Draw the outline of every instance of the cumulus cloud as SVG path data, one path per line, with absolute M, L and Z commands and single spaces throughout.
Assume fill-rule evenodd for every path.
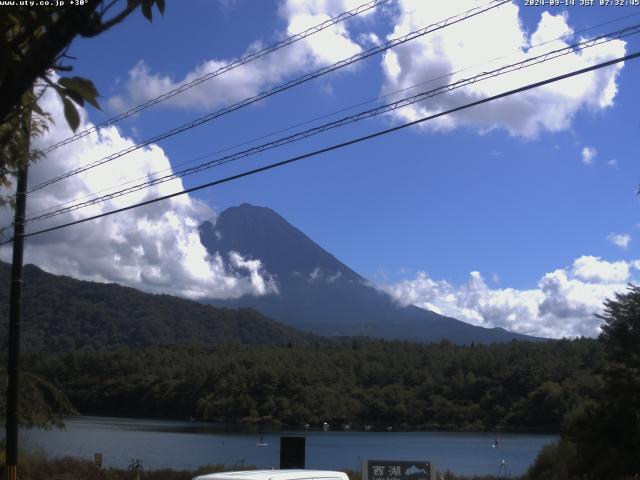
M 632 269 L 638 270 L 640 261 L 622 261 L 610 262 L 594 256 L 582 256 L 574 261 L 572 265 L 546 274 L 539 280 L 536 288 L 521 290 L 510 288 L 490 288 L 480 273 L 476 271 L 470 273 L 468 281 L 459 287 L 444 280 L 434 280 L 422 271 L 413 279 L 379 287 L 394 298 L 401 306 L 411 304 L 484 327 L 501 327 L 515 332 L 553 338 L 598 335 L 601 321 L 594 315 L 602 312 L 605 298 L 613 298 L 616 292 L 625 292 L 628 282 L 634 280 Z
M 52 273 L 69 275 L 77 278 L 102 282 L 115 282 L 152 292 L 170 293 L 192 298 L 211 297 L 227 298 L 248 294 L 260 295 L 277 290 L 275 282 L 263 269 L 258 260 L 246 260 L 235 254 L 228 261 L 217 254 L 210 256 L 200 242 L 197 226 L 204 220 L 215 215 L 206 205 L 191 197 L 184 195 L 141 208 L 28 238 L 25 247 L 25 262 L 33 263 Z M 169 160 L 160 147 L 151 145 L 107 165 L 79 174 L 29 195 L 27 217 L 42 211 L 133 178 L 143 177 L 153 172 L 170 168 Z M 96 158 L 133 145 L 133 141 L 125 137 L 114 127 L 109 127 L 54 151 L 30 168 L 28 185 L 33 186 Z M 111 210 L 183 189 L 181 180 L 176 180 L 48 220 L 29 224 L 28 232 Z M 67 137 L 71 134 L 63 115 L 61 101 L 49 91 L 43 99 L 44 109 L 52 114 L 55 122 L 50 131 L 38 140 L 36 145 L 49 145 Z M 4 209 L 0 213 L 0 223 L 11 223 L 11 211 Z M 6 261 L 10 259 L 10 245 L 0 248 L 0 257 Z M 90 127 L 84 110 L 79 108 L 82 117 L 81 130 Z
M 623 283 L 629 279 L 631 263 L 623 261 L 619 261 L 611 262 L 603 260 L 599 257 L 591 256 L 583 256 L 574 261 L 571 272 L 573 276 L 585 282 L 600 283 Z
M 229 254 L 231 265 L 235 268 L 241 270 L 245 270 L 249 272 L 252 289 L 258 295 L 263 295 L 271 293 L 278 293 L 277 285 L 275 283 L 271 278 L 265 278 L 261 261 L 258 259 L 245 259 L 242 255 L 232 250 Z
M 535 29 L 529 33 L 519 19 L 519 6 L 513 2 L 386 51 L 381 62 L 381 94 L 389 94 L 456 72 L 447 79 L 452 82 L 551 50 L 562 48 L 583 38 L 574 35 L 567 13 L 543 12 Z M 421 124 L 421 128 L 443 132 L 465 126 L 484 132 L 498 128 L 507 130 L 511 135 L 531 138 L 543 131 L 558 131 L 569 128 L 576 113 L 582 109 L 597 111 L 612 106 L 617 92 L 617 79 L 623 65 L 612 66 L 565 80 Z M 384 41 L 362 20 L 350 20 L 333 26 L 281 50 L 219 76 L 167 101 L 166 106 L 208 110 L 253 96 L 286 79 L 341 60 Z M 475 84 L 392 112 L 391 117 L 401 121 L 409 121 L 556 75 L 625 55 L 626 41 L 614 40 L 607 43 Z M 124 91 L 108 100 L 112 108 L 119 111 L 152 98 L 229 64 L 234 59 L 218 58 L 205 61 L 181 78 L 155 71 L 143 61 L 136 63 L 123 83 Z M 386 38 L 396 38 L 477 6 L 476 0 L 461 0 L 454 2 L 427 2 L 419 0 L 398 0 L 393 9 L 387 9 L 387 14 L 374 17 L 392 31 Z M 362 0 L 283 0 L 278 10 L 286 23 L 286 30 L 281 32 L 282 37 L 298 33 L 357 6 Z M 265 45 L 256 41 L 245 53 L 258 50 Z M 375 16 L 375 8 L 360 15 L 357 19 Z M 444 79 L 428 87 L 440 87 Z M 490 57 L 489 63 L 477 64 Z M 360 28 L 351 28 L 358 21 Z
M 581 152 L 582 162 L 586 165 L 592 165 L 596 156 L 597 156 L 597 150 L 593 147 L 584 146 Z
M 345 23 L 341 22 L 282 49 L 220 75 L 168 100 L 165 104 L 177 107 L 207 110 L 236 102 L 255 95 L 295 74 L 306 73 L 309 69 L 322 67 L 359 53 L 361 49 L 360 45 L 351 39 Z M 228 65 L 236 59 L 209 59 L 197 66 L 183 78 L 177 79 L 170 75 L 153 71 L 142 59 L 131 69 L 124 85 L 124 92 L 109 99 L 110 106 L 117 111 L 121 111 L 134 104 L 139 104 Z M 328 2 L 324 0 L 287 0 L 281 5 L 279 10 L 287 25 L 285 32 L 281 32 L 283 38 L 302 32 L 325 21 L 345 11 L 352 10 L 361 4 L 360 0 L 336 0 Z M 252 44 L 241 56 L 249 54 L 266 47 L 259 41 Z M 369 10 L 360 16 L 365 17 L 373 14 L 374 10 Z
M 607 238 L 610 242 L 619 247 L 625 249 L 627 248 L 631 240 L 630 235 L 624 234 L 610 233 Z
M 463 69 L 467 70 L 451 76 L 449 81 L 453 82 L 499 66 L 505 63 L 511 63 L 552 50 L 565 47 L 577 39 L 554 40 L 560 36 L 573 34 L 566 13 L 552 14 L 544 11 L 536 28 L 530 35 L 519 20 L 519 7 L 514 1 L 491 12 L 474 17 L 388 51 L 382 62 L 384 77 L 383 93 L 394 92 Z M 619 65 L 564 80 L 422 124 L 422 128 L 445 131 L 464 126 L 486 131 L 498 128 L 505 129 L 513 136 L 534 137 L 542 131 L 559 131 L 569 127 L 572 119 L 581 108 L 600 110 L 612 105 L 617 91 L 617 77 L 623 65 Z M 412 120 L 566 72 L 586 67 L 624 54 L 626 43 L 619 39 L 605 44 L 472 85 L 396 111 L 393 115 L 401 121 Z M 400 0 L 394 28 L 389 37 L 397 37 L 438 20 L 451 16 L 476 5 L 474 0 L 463 0 L 456 2 L 423 2 L 415 0 Z M 510 54 L 491 65 L 483 65 L 474 70 L 469 68 L 488 56 L 488 51 L 493 59 L 498 53 Z M 552 42 L 537 49 L 531 48 L 544 42 Z M 514 50 L 505 52 L 505 45 Z

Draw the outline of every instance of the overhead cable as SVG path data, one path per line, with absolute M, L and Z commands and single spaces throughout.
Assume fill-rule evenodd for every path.
M 343 12 L 332 18 L 276 43 L 246 55 L 221 67 L 216 70 L 196 78 L 171 90 L 153 98 L 130 109 L 91 127 L 76 133 L 42 150 L 44 154 L 48 153 L 60 147 L 73 142 L 107 126 L 112 125 L 124 119 L 132 116 L 154 105 L 161 103 L 196 86 L 245 64 L 249 63 L 290 45 L 346 20 L 384 4 L 392 0 L 373 0 L 349 11 Z
M 163 173 L 171 171 L 177 167 L 185 166 L 240 147 L 310 124 L 362 106 L 376 102 L 439 80 L 445 79 L 480 66 L 489 64 L 506 57 L 510 57 L 515 52 L 522 54 L 522 48 L 518 47 L 497 57 L 444 74 L 379 96 L 375 98 L 362 101 L 329 113 L 324 114 L 253 138 L 209 153 L 200 155 L 184 162 L 179 162 L 168 168 L 141 176 L 100 190 L 85 194 L 70 200 L 32 212 L 32 216 L 37 216 L 41 214 L 51 212 L 89 197 L 96 197 L 100 194 L 151 177 L 156 177 Z M 610 19 L 606 21 L 574 32 L 566 33 L 558 37 L 532 45 L 527 49 L 527 53 L 546 45 L 589 31 L 614 23 L 622 21 L 634 16 L 640 15 L 640 11 Z
M 29 237 L 65 228 L 155 203 L 179 196 L 233 181 L 267 171 L 322 154 L 344 148 L 348 146 L 360 143 L 431 120 L 453 113 L 490 102 L 552 83 L 640 57 L 640 51 L 631 54 L 550 78 L 469 103 L 390 128 L 317 150 L 227 177 L 142 202 L 70 222 L 28 233 L 23 237 Z M 14 240 L 10 239 L 0 244 L 1 246 Z
M 534 66 L 573 53 L 604 44 L 608 42 L 640 33 L 640 23 L 639 24 L 606 34 L 536 56 L 489 71 L 479 73 L 471 77 L 466 78 L 399 100 L 284 137 L 192 167 L 143 182 L 133 186 L 49 212 L 27 218 L 24 222 L 31 222 L 46 219 L 110 200 L 167 182 L 193 174 L 297 141 L 349 124 L 380 115 L 450 92 L 454 90 L 509 73 Z
M 308 81 L 319 77 L 410 41 L 446 27 L 463 21 L 496 8 L 512 0 L 493 0 L 487 4 L 479 6 L 389 41 L 385 43 L 315 71 L 279 85 L 261 93 L 201 117 L 112 154 L 79 167 L 34 186 L 27 192 L 28 194 L 65 179 L 114 160 L 139 149 L 194 128 L 222 116 Z

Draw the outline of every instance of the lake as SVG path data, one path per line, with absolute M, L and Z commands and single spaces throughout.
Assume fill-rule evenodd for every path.
M 264 445 L 260 446 L 260 436 L 255 433 L 230 433 L 208 423 L 97 417 L 74 417 L 65 419 L 66 429 L 49 431 L 35 430 L 21 432 L 21 448 L 30 451 L 43 451 L 50 456 L 71 456 L 93 460 L 95 452 L 103 453 L 103 466 L 127 467 L 132 459 L 141 459 L 145 469 L 169 468 L 190 470 L 204 464 L 224 463 L 229 466 L 254 465 L 259 468 L 278 467 L 280 435 L 301 435 L 306 437 L 306 468 L 339 469 L 358 469 L 361 461 L 367 459 L 412 460 L 429 460 L 441 471 L 448 469 L 460 474 L 497 474 L 501 463 L 504 459 L 509 474 L 516 475 L 524 473 L 542 447 L 558 438 L 554 435 L 436 432 L 404 432 L 286 431 L 261 433 Z M 498 449 L 492 446 L 497 437 Z

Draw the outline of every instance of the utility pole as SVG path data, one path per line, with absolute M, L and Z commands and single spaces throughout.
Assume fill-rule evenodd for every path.
M 7 480 L 17 480 L 18 444 L 19 378 L 20 334 L 21 308 L 22 302 L 24 233 L 28 165 L 30 153 L 31 114 L 25 110 L 22 125 L 25 143 L 24 161 L 18 161 L 15 215 L 14 222 L 12 269 L 11 273 L 8 348 L 6 429 L 6 456 Z

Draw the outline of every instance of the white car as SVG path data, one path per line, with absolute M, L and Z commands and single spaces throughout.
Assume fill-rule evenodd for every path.
M 291 469 L 289 470 L 264 470 L 242 471 L 214 473 L 195 477 L 193 480 L 350 480 L 346 473 L 335 471 L 309 470 L 301 470 Z

